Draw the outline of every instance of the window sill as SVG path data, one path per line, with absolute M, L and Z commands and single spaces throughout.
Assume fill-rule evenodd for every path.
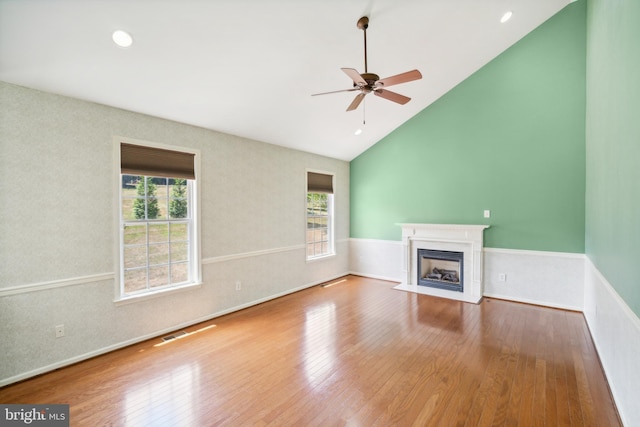
M 336 252 L 329 254 L 306 259 L 306 262 L 309 263 L 325 260 L 336 257 Z
M 123 305 L 145 301 L 152 299 L 195 289 L 202 287 L 202 283 L 199 282 L 189 284 L 173 287 L 131 296 L 127 296 L 115 299 L 114 304 L 118 306 Z

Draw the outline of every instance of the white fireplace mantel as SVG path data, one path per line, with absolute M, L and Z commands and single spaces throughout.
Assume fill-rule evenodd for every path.
M 397 289 L 474 303 L 478 303 L 482 300 L 483 290 L 483 232 L 490 225 L 435 224 L 403 224 L 396 224 L 402 227 L 403 259 L 403 283 L 396 287 Z M 462 252 L 464 261 L 464 291 L 460 292 L 422 286 L 418 286 L 417 271 L 417 249 L 427 249 Z

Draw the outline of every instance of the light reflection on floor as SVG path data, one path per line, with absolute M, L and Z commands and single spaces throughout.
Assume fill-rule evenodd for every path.
M 127 388 L 126 392 L 123 418 L 126 425 L 136 426 L 149 425 L 194 425 L 197 420 L 193 417 L 198 414 L 197 408 L 194 408 L 198 401 L 197 397 L 192 395 L 193 390 L 199 390 L 198 384 L 200 369 L 197 363 L 178 365 L 169 371 L 159 372 L 151 381 Z
M 332 301 L 331 303 L 326 303 L 310 310 L 306 313 L 304 333 L 304 368 L 306 377 L 310 385 L 314 387 L 322 382 L 327 374 L 330 373 L 335 362 L 336 353 L 335 344 L 336 332 L 335 334 L 336 320 L 335 305 Z

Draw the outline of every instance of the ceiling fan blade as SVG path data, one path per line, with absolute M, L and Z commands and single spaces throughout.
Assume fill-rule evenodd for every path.
M 326 92 L 313 94 L 310 96 L 314 96 L 330 94 L 344 92 L 349 92 L 361 90 L 358 88 L 352 88 L 350 89 L 341 90 Z
M 404 105 L 412 99 L 405 96 L 388 90 L 382 89 L 378 89 L 374 91 L 376 95 L 388 100 Z
M 416 80 L 423 78 L 421 74 L 418 70 L 414 70 L 385 78 L 379 80 L 376 85 L 379 86 L 388 87 L 394 85 L 408 82 Z
M 351 111 L 357 109 L 357 108 L 360 104 L 366 95 L 366 93 L 362 92 L 361 93 L 357 95 L 349 106 L 346 111 Z
M 366 86 L 367 82 L 365 81 L 357 70 L 350 68 L 341 68 L 341 70 L 351 78 L 356 85 L 361 86 Z

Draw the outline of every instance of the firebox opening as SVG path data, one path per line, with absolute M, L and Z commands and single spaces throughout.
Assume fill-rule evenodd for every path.
M 443 251 L 426 249 L 418 249 L 418 285 L 461 292 L 463 292 L 463 264 L 464 252 Z

